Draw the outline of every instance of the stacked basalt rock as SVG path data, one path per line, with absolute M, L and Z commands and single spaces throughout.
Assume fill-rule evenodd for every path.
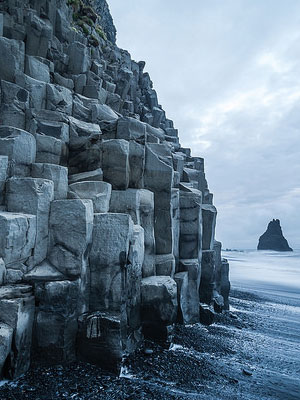
M 133 61 L 128 52 L 120 49 L 110 39 L 114 31 L 107 32 L 96 23 L 101 19 L 91 5 L 77 1 L 49 0 L 5 0 L 0 3 L 0 298 L 0 376 L 15 379 L 29 368 L 30 356 L 40 363 L 63 363 L 78 359 L 93 363 L 118 372 L 124 355 L 133 352 L 142 342 L 144 337 L 168 342 L 175 321 L 186 324 L 199 323 L 200 300 L 203 316 L 213 306 L 219 311 L 228 307 L 228 264 L 220 259 L 221 245 L 214 242 L 216 213 L 205 177 L 203 159 L 191 156 L 190 149 L 180 147 L 177 130 L 160 105 L 148 73 L 143 72 L 145 63 Z M 93 24 L 87 23 L 92 13 Z

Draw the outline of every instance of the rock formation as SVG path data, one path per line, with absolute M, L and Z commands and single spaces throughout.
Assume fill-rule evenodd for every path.
M 258 245 L 256 250 L 264 250 L 285 251 L 294 251 L 289 246 L 287 241 L 283 235 L 282 230 L 280 224 L 280 220 L 276 219 L 277 220 L 273 219 L 273 220 L 269 222 L 266 232 L 260 236 Z
M 81 359 L 118 372 L 124 355 L 131 353 L 142 343 L 143 337 L 164 342 L 171 340 L 173 323 L 211 322 L 214 311 L 228 310 L 228 265 L 221 257 L 221 244 L 214 241 L 217 212 L 205 178 L 203 158 L 191 156 L 191 150 L 180 146 L 178 132 L 160 104 L 148 73 L 144 72 L 145 63 L 132 61 L 129 53 L 115 46 L 115 29 L 105 1 L 55 0 L 5 0 L 0 3 L 0 319 L 0 377 L 15 378 L 27 371 L 31 357 L 42 363 L 61 363 Z

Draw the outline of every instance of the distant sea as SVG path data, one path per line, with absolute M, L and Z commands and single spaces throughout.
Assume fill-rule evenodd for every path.
M 257 294 L 268 294 L 272 296 L 284 297 L 300 301 L 300 250 L 295 250 L 291 252 L 259 251 L 255 250 L 243 250 L 238 251 L 234 250 L 232 251 L 222 251 L 222 256 L 228 260 L 230 264 L 230 279 L 232 286 L 246 291 L 257 292 Z

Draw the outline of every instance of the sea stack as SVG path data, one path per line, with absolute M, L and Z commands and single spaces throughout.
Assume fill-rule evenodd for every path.
M 269 222 L 266 232 L 260 236 L 258 245 L 256 250 L 264 250 L 285 251 L 294 251 L 290 247 L 287 241 L 283 235 L 282 230 L 280 224 L 280 220 L 274 219 Z

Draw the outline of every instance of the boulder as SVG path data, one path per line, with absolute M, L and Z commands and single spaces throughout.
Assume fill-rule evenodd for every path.
M 211 325 L 215 320 L 215 314 L 213 309 L 212 306 L 210 306 L 206 304 L 200 303 L 200 323 L 207 326 Z
M 273 219 L 268 225 L 266 232 L 259 238 L 259 242 L 256 250 L 264 250 L 285 251 L 294 251 L 290 247 L 287 241 L 283 235 L 282 230 L 280 224 L 280 220 L 276 219 L 277 220 Z
M 143 322 L 148 323 L 158 323 L 164 325 L 169 325 L 175 322 L 177 311 L 177 289 L 176 282 L 171 277 L 165 276 L 153 276 L 151 277 L 143 278 L 141 286 L 142 306 L 142 314 Z

